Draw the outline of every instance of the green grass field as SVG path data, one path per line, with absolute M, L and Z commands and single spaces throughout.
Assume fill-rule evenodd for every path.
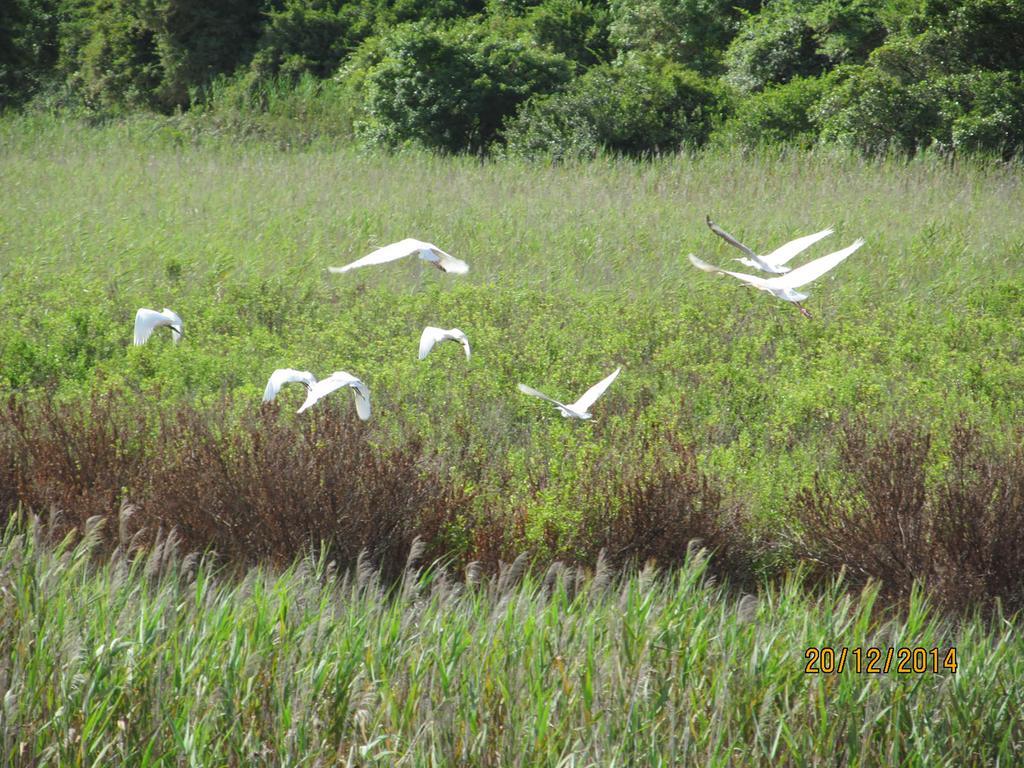
M 853 422 L 881 434 L 910 423 L 933 434 L 922 483 L 937 488 L 950 471 L 953 428 L 968 421 L 996 451 L 1016 446 L 1024 401 L 1024 183 L 1018 166 L 949 165 L 935 158 L 870 162 L 839 154 L 706 154 L 638 163 L 610 159 L 556 167 L 410 154 L 371 156 L 333 145 L 286 152 L 261 144 L 186 135 L 170 121 L 139 120 L 99 127 L 20 117 L 0 124 L 0 397 L 34 412 L 50 401 L 82 415 L 76 430 L 101 424 L 97 401 L 142 414 L 137 433 L 118 427 L 62 458 L 74 488 L 90 483 L 83 456 L 109 450 L 159 460 L 166 421 L 182 408 L 209 415 L 220 438 L 248 423 L 236 452 L 244 453 L 267 377 L 277 367 L 353 372 L 371 388 L 375 416 L 358 435 L 376 450 L 415 445 L 418 468 L 465 498 L 441 537 L 452 563 L 480 557 L 485 537 L 505 537 L 499 554 L 529 552 L 540 568 L 555 558 L 593 564 L 590 530 L 630 483 L 659 478 L 679 460 L 681 442 L 753 544 L 755 570 L 773 577 L 795 566 L 791 538 L 802 489 L 843 487 L 841 434 Z M 2 752 L 13 764 L 315 765 L 319 764 L 612 765 L 668 764 L 917 765 L 1013 764 L 1023 751 L 1019 620 L 998 613 L 932 619 L 919 597 L 883 613 L 872 609 L 874 593 L 807 589 L 799 577 L 762 584 L 756 619 L 738 617 L 736 593 L 705 583 L 698 562 L 662 579 L 622 576 L 607 592 L 585 585 L 547 597 L 537 581 L 459 591 L 434 576 L 406 583 L 397 599 L 324 577 L 323 565 L 257 569 L 240 579 L 207 563 L 194 571 L 172 557 L 167 565 L 92 558 L 90 545 L 44 545 L 17 515 L 0 547 Z M 807 254 L 822 255 L 863 237 L 867 245 L 810 289 L 810 321 L 781 301 L 689 266 L 688 252 L 724 266 L 733 255 L 703 224 L 707 213 L 740 238 L 764 250 L 832 224 L 837 231 Z M 955 675 L 805 675 L 807 646 L 957 646 L 962 664 Z M 432 241 L 471 264 L 459 278 L 411 260 L 336 276 L 325 271 L 408 235 Z M 4 417 L 0 445 L 22 476 L 0 463 L 0 503 L 25 504 L 25 477 L 44 486 L 49 478 L 12 417 Z M 586 423 L 569 423 L 543 403 L 518 393 L 517 381 L 571 400 L 620 364 L 624 370 Z M 131 346 L 133 317 L 138 306 L 174 308 L 185 321 L 185 339 L 175 347 L 164 330 L 143 347 Z M 416 360 L 419 332 L 427 324 L 466 330 L 475 352 L 468 365 L 458 345 L 440 345 L 423 363 Z M 101 514 L 114 531 L 120 502 L 139 501 L 143 488 L 115 481 L 99 510 L 61 501 L 65 518 Z M 276 419 L 316 451 L 322 422 L 292 416 L 304 394 L 285 389 Z M 158 497 L 134 518 L 152 535 L 163 523 Z M 340 392 L 323 418 L 351 411 L 351 397 Z M 40 415 L 28 432 L 61 431 Z M 1016 543 L 1024 530 L 993 526 Z
M 1024 676 L 1024 654 L 1019 631 L 1009 623 L 952 625 L 935 617 L 918 597 L 899 618 L 878 614 L 873 589 L 854 598 L 833 587 L 811 598 L 797 577 L 763 592 L 757 601 L 737 599 L 707 581 L 704 556 L 696 554 L 668 579 L 644 573 L 627 580 L 562 572 L 523 582 L 513 566 L 497 581 L 455 583 L 438 571 L 411 574 L 387 597 L 369 569 L 341 579 L 321 558 L 307 558 L 280 575 L 256 569 L 239 581 L 161 545 L 129 563 L 124 549 L 100 567 L 90 567 L 91 535 L 78 545 L 47 543 L 44 526 L 4 536 L 0 559 L 4 607 L 0 636 L 5 689 L 0 747 L 8 765 L 593 765 L 878 765 L 943 766 L 1016 764 L 1023 748 L 1020 681 Z M 855 671 L 852 648 L 934 648 L 939 670 L 913 673 Z M 806 673 L 807 648 L 848 648 L 846 671 L 836 674 Z M 956 672 L 944 667 L 950 648 L 956 648 Z
M 170 127 L 147 123 L 101 130 L 17 121 L 3 125 L 0 200 L 0 312 L 4 318 L 0 380 L 10 390 L 54 385 L 67 398 L 95 386 L 161 387 L 162 397 L 207 403 L 227 392 L 242 409 L 254 405 L 275 366 L 306 368 L 319 375 L 341 368 L 363 376 L 374 394 L 375 430 L 421 436 L 465 482 L 525 506 L 530 516 L 565 515 L 580 468 L 632 455 L 651 425 L 670 425 L 697 444 L 702 465 L 761 518 L 779 515 L 793 491 L 830 462 L 832 428 L 843 415 L 865 413 L 875 423 L 912 416 L 940 425 L 964 412 L 995 435 L 1019 420 L 1024 389 L 1021 261 L 1024 257 L 1024 188 L 1017 169 L 947 167 L 934 160 L 874 164 L 833 156 L 705 156 L 640 165 L 615 161 L 556 168 L 413 156 L 367 158 L 350 151 L 283 153 L 256 145 L 179 146 Z M 689 251 L 724 265 L 733 254 L 702 223 L 708 212 L 739 236 L 765 248 L 830 224 L 837 230 L 808 255 L 820 255 L 863 236 L 868 243 L 837 270 L 811 286 L 811 322 L 780 301 L 689 266 Z M 470 263 L 470 274 L 458 278 L 409 262 L 333 276 L 325 271 L 405 235 L 434 241 Z M 625 371 L 599 405 L 596 424 L 570 424 L 514 388 L 520 380 L 556 396 L 573 397 L 619 364 Z M 188 341 L 176 349 L 162 337 L 141 350 L 130 347 L 132 319 L 137 306 L 172 307 L 185 319 Z M 422 364 L 415 359 L 419 332 L 425 324 L 463 327 L 477 352 L 468 366 L 454 348 L 440 348 Z M 527 478 L 541 467 L 550 478 L 544 494 L 525 493 Z

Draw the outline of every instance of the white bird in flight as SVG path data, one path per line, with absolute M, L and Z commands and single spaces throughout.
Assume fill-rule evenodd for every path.
M 138 346 L 146 344 L 154 329 L 163 326 L 170 326 L 173 342 L 177 343 L 183 335 L 183 323 L 180 317 L 170 309 L 166 308 L 161 312 L 141 307 L 136 313 L 134 329 L 134 345 Z
M 747 284 L 770 293 L 779 298 L 794 303 L 804 316 L 811 318 L 811 314 L 799 303 L 809 296 L 794 290 L 811 282 L 834 268 L 864 244 L 864 239 L 858 239 L 848 247 L 807 263 L 780 276 L 767 278 L 724 270 L 707 263 L 690 253 L 689 258 L 692 264 L 703 271 L 733 276 Z
M 296 413 L 301 413 L 310 407 L 322 398 L 340 388 L 347 386 L 352 388 L 357 412 L 360 419 L 364 421 L 368 420 L 371 414 L 370 401 L 370 394 L 366 384 L 358 378 L 344 371 L 336 371 L 326 378 L 310 385 L 307 397 Z
M 274 399 L 284 384 L 297 382 L 304 384 L 308 392 L 317 381 L 314 375 L 307 371 L 303 371 L 287 368 L 275 370 L 271 375 L 266 386 L 263 397 L 263 402 L 267 402 Z
M 423 331 L 420 338 L 418 359 L 422 360 L 426 358 L 436 343 L 448 340 L 460 343 L 464 349 L 467 360 L 470 360 L 470 345 L 466 334 L 458 328 L 444 329 L 428 326 Z
M 709 228 L 717 235 L 746 255 L 745 257 L 733 259 L 747 266 L 759 269 L 772 274 L 784 274 L 791 270 L 785 265 L 797 255 L 818 241 L 832 234 L 834 229 L 829 228 L 816 233 L 798 238 L 786 243 L 770 253 L 763 255 L 758 254 L 713 222 L 707 215 L 706 222 Z
M 356 268 L 385 263 L 416 254 L 423 260 L 432 264 L 443 272 L 458 274 L 465 274 L 470 269 L 466 263 L 450 255 L 433 244 L 411 238 L 407 238 L 380 248 L 350 264 L 340 267 L 328 267 L 329 271 L 333 273 L 343 273 Z
M 522 383 L 518 383 L 519 390 L 525 394 L 540 398 L 556 406 L 564 417 L 585 420 L 592 418 L 589 409 L 605 391 L 621 372 L 621 365 L 612 373 L 589 389 L 574 403 L 566 405 Z

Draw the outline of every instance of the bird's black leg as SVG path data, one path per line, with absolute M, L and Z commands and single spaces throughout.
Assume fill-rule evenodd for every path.
M 794 302 L 795 305 L 804 316 L 809 319 L 813 319 L 813 317 L 809 311 L 799 302 Z

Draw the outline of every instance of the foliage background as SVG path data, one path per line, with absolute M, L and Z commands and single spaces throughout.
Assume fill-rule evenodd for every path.
M 1019 154 L 1024 140 L 1024 10 L 1016 0 L 741 0 L 261 0 L 11 0 L 0 9 L 0 107 L 69 111 L 102 118 L 134 110 L 193 114 L 200 122 L 247 132 L 270 132 L 302 143 L 326 135 L 394 149 L 413 144 L 447 152 L 498 153 L 565 159 L 609 151 L 639 156 L 697 148 L 712 142 L 739 146 L 841 144 L 868 155 L 933 149 L 944 155 L 984 152 L 1008 158 Z

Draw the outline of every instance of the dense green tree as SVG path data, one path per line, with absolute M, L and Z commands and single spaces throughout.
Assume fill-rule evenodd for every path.
M 627 57 L 615 63 L 592 68 L 563 93 L 531 100 L 505 129 L 510 154 L 566 157 L 590 154 L 602 147 L 610 151 L 633 155 L 676 151 L 685 146 L 697 147 L 705 143 L 724 108 L 724 98 L 712 82 L 668 59 L 648 54 Z
M 8 0 L 0 3 L 0 109 L 21 103 L 30 96 L 53 69 L 56 63 L 59 49 L 58 32 L 59 9 L 56 0 Z
M 97 0 L 90 6 L 77 6 L 64 62 L 73 82 L 83 93 L 89 103 L 102 106 L 147 106 L 166 111 L 189 106 L 194 93 L 222 74 L 231 72 L 251 57 L 263 20 L 260 4 L 245 0 Z
M 1019 0 L 924 0 L 922 18 L 929 28 L 940 31 L 947 39 L 953 56 L 967 67 L 979 67 L 995 70 L 1024 71 L 1024 3 Z
M 610 14 L 605 3 L 586 0 L 546 0 L 525 14 L 537 43 L 545 45 L 586 67 L 609 61 L 614 57 L 609 37 Z
M 142 17 L 147 27 L 153 31 L 155 45 L 164 73 L 157 91 L 157 101 L 164 108 L 183 107 L 189 104 L 191 90 L 209 83 L 217 75 L 230 72 L 251 57 L 263 18 L 259 4 L 248 0 L 143 0 Z
M 468 17 L 482 12 L 486 6 L 484 0 L 383 0 L 380 4 L 380 10 L 378 14 L 378 25 L 381 30 L 402 22 L 431 20 L 436 21 Z
M 937 136 L 956 152 L 993 152 L 1008 158 L 1024 154 L 1024 75 L 1020 72 L 999 72 L 976 70 L 969 73 L 951 76 L 935 83 L 934 90 L 943 98 L 944 134 Z
M 326 130 L 390 148 L 412 143 L 449 152 L 486 152 L 507 138 L 507 152 L 556 156 L 589 155 L 602 150 L 637 155 L 703 145 L 714 129 L 716 143 L 841 143 L 869 154 L 934 146 L 953 152 L 995 152 L 1007 157 L 1020 155 L 1024 122 L 1024 2 L 1020 0 L 0 0 L 0 108 L 29 102 L 112 111 L 143 108 L 169 112 L 202 103 L 205 117 L 219 110 L 230 125 L 277 131 L 288 121 L 318 126 L 300 134 Z
M 856 148 L 864 154 L 873 155 L 894 151 L 910 154 L 931 144 L 942 122 L 938 100 L 926 85 L 907 85 L 891 75 L 869 66 L 854 65 L 837 74 L 836 84 L 819 103 L 817 118 L 820 123 L 822 139 Z
M 410 142 L 450 152 L 483 150 L 494 140 L 504 119 L 532 94 L 552 92 L 570 79 L 573 67 L 566 57 L 537 46 L 527 37 L 508 38 L 472 22 L 445 27 L 425 23 L 407 23 L 393 29 L 381 39 L 367 44 L 379 59 L 365 72 L 349 70 L 347 76 L 356 82 L 365 118 L 357 127 L 361 136 L 371 143 L 394 147 Z
M 918 35 L 894 35 L 871 53 L 868 62 L 871 66 L 898 79 L 905 84 L 920 82 L 932 77 L 948 75 L 960 70 L 960 65 L 949 57 L 948 43 L 943 35 L 930 29 Z
M 327 77 L 335 71 L 346 56 L 364 39 L 372 33 L 376 20 L 369 5 L 343 2 L 322 2 L 318 0 L 284 0 L 281 8 L 270 9 L 259 45 L 259 52 L 253 63 L 254 69 L 264 75 L 271 75 L 279 72 L 296 77 L 307 72 L 320 77 Z
M 73 68 L 71 83 L 81 94 L 89 106 L 102 108 L 121 107 L 161 107 L 159 91 L 165 75 L 163 63 L 158 52 L 153 29 L 147 26 L 141 15 L 140 3 L 135 0 L 100 0 L 92 10 L 80 44 L 71 55 L 75 58 L 64 65 Z
M 727 79 L 738 88 L 748 92 L 757 91 L 770 85 L 785 83 L 795 77 L 817 76 L 837 65 L 847 63 L 864 63 L 871 51 L 885 40 L 887 30 L 881 18 L 881 0 L 773 0 L 758 13 L 745 15 L 736 36 L 725 53 L 725 60 L 728 68 Z
M 815 118 L 815 107 L 826 92 L 828 86 L 826 78 L 805 78 L 797 77 L 784 84 L 771 86 L 740 101 L 726 124 L 715 135 L 715 141 L 719 143 L 749 147 L 784 144 L 808 147 L 817 142 L 818 128 Z
M 796 77 L 811 77 L 821 74 L 827 66 L 828 58 L 819 52 L 814 28 L 798 3 L 786 1 L 773 3 L 761 13 L 746 16 L 737 35 L 727 50 L 725 60 L 728 69 L 727 80 L 741 90 L 748 92 L 758 91 L 770 85 L 785 83 Z
M 759 0 L 611 0 L 610 40 L 620 52 L 646 51 L 674 60 L 704 74 L 720 71 L 722 53 L 736 32 L 742 10 L 754 10 L 759 4 Z
M 827 58 L 831 65 L 863 63 L 874 49 L 883 43 L 890 31 L 885 20 L 888 16 L 889 23 L 899 23 L 887 10 L 887 0 L 816 0 L 807 14 L 814 29 L 819 53 Z

